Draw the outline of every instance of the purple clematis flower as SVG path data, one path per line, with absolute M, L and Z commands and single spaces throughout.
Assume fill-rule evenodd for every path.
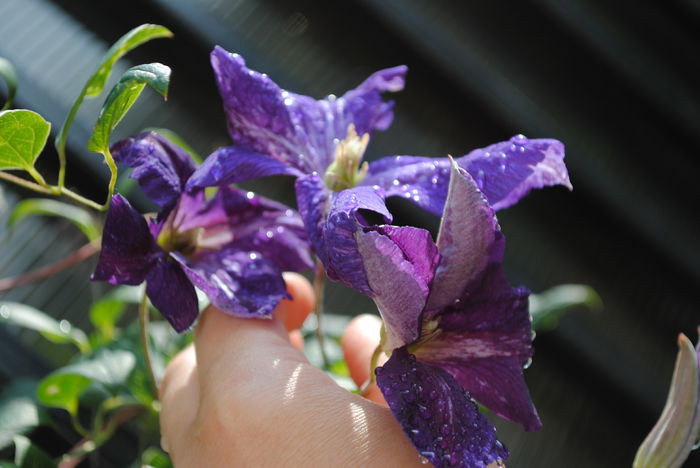
M 541 425 L 523 377 L 523 367 L 532 356 L 531 324 L 528 309 L 528 292 L 524 287 L 512 288 L 506 281 L 502 266 L 505 241 L 499 229 L 495 214 L 472 177 L 454 163 L 448 193 L 436 244 L 427 231 L 413 227 L 377 226 L 358 228 L 355 235 L 368 280 L 384 322 L 383 350 L 391 357 L 384 365 L 376 369 L 376 381 L 393 413 L 418 451 L 436 466 L 478 467 L 506 457 L 508 453 L 496 438 L 495 429 L 479 411 L 472 398 L 501 416 L 520 423 L 528 430 L 538 429 Z
M 283 205 L 253 194 L 228 187 L 221 188 L 208 200 L 203 190 L 183 193 L 187 179 L 196 168 L 190 157 L 181 149 L 156 133 L 145 133 L 119 143 L 111 149 L 115 159 L 134 169 L 132 175 L 151 199 L 163 208 L 158 216 L 149 223 L 119 193 L 113 197 L 104 227 L 102 248 L 98 264 L 92 278 L 116 284 L 136 285 L 146 281 L 146 292 L 151 301 L 178 332 L 186 330 L 195 321 L 198 311 L 195 286 L 207 294 L 212 303 L 232 315 L 244 317 L 268 317 L 281 298 L 288 297 L 281 274 L 282 270 L 300 270 L 312 266 L 305 230 L 298 214 Z
M 316 254 L 323 263 L 330 278 L 341 281 L 371 297 L 373 293 L 358 255 L 354 234 L 359 222 L 365 224 L 359 210 L 374 211 L 391 223 L 391 216 L 384 203 L 385 197 L 400 196 L 439 216 L 445 203 L 450 172 L 448 159 L 411 156 L 391 156 L 368 164 L 361 161 L 370 134 L 377 130 L 386 130 L 393 120 L 393 102 L 384 102 L 381 93 L 403 90 L 407 68 L 402 66 L 381 70 L 373 74 L 357 87 L 341 96 L 317 100 L 283 90 L 268 77 L 247 68 L 242 57 L 216 47 L 210 56 L 226 112 L 229 131 L 237 146 L 219 148 L 199 167 L 187 182 L 187 190 L 210 186 L 222 186 L 268 175 L 290 175 L 296 177 L 296 191 L 298 206 Z M 473 151 L 455 161 L 469 172 L 494 209 L 505 208 L 515 203 L 532 189 L 557 184 L 571 187 L 563 160 L 564 148 L 559 141 L 548 139 L 529 140 L 520 134 L 509 140 Z

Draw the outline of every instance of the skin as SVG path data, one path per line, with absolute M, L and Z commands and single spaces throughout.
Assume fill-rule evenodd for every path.
M 298 330 L 313 307 L 314 295 L 310 284 L 299 274 L 284 274 L 292 301 L 283 300 L 274 312 L 272 320 L 242 319 L 229 316 L 214 307 L 205 310 L 196 328 L 194 345 L 185 349 L 170 362 L 160 386 L 162 444 L 177 468 L 194 467 L 358 467 L 425 467 L 388 408 L 378 388 L 371 385 L 364 397 L 350 393 L 339 387 L 322 371 L 311 365 L 300 350 L 303 344 Z M 359 387 L 368 380 L 371 356 L 379 341 L 380 320 L 376 316 L 364 315 L 356 318 L 350 323 L 342 339 L 342 346 L 351 376 Z
M 352 394 L 339 387 L 323 372 L 311 365 L 299 349 L 302 343 L 298 329 L 313 307 L 314 297 L 310 284 L 300 275 L 286 273 L 285 278 L 293 301 L 283 300 L 274 312 L 272 320 L 242 319 L 232 317 L 211 306 L 203 314 L 196 329 L 195 344 L 182 351 L 169 364 L 160 387 L 163 444 L 177 467 L 299 467 L 303 466 L 370 467 L 423 467 L 416 452 L 389 411 L 376 387 L 369 390 L 366 398 Z M 352 321 L 343 338 L 343 347 L 353 380 L 360 385 L 368 379 L 371 354 L 378 343 L 380 321 L 374 316 L 361 316 Z

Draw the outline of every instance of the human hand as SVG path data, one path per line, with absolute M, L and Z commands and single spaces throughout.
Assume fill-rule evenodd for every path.
M 321 370 L 311 365 L 301 351 L 302 339 L 298 329 L 313 308 L 313 292 L 308 282 L 298 274 L 286 274 L 285 279 L 293 301 L 285 300 L 275 309 L 272 320 L 242 319 L 229 316 L 211 306 L 204 312 L 196 329 L 195 343 L 176 356 L 168 366 L 160 388 L 162 405 L 161 422 L 164 449 L 168 451 L 176 467 L 198 467 L 359 466 L 403 467 L 422 466 L 418 455 L 387 407 L 377 386 L 370 387 L 363 398 L 340 387 Z M 379 341 L 380 320 L 376 317 L 364 315 L 353 319 L 343 337 L 343 348 L 352 379 L 360 386 L 368 379 L 371 356 Z

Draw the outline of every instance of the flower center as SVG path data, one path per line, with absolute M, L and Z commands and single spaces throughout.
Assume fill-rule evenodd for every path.
M 160 247 L 167 252 L 175 251 L 181 253 L 186 256 L 193 254 L 197 249 L 204 230 L 204 228 L 195 228 L 181 232 L 171 228 L 165 227 L 158 236 L 157 242 Z
M 419 339 L 407 347 L 409 352 L 415 355 L 419 355 L 419 349 L 424 345 L 428 343 L 442 333 L 442 329 L 439 326 L 439 321 L 434 319 L 435 320 L 424 320 L 421 326 L 421 331 Z
M 354 124 L 351 123 L 348 128 L 348 133 L 346 138 L 338 143 L 335 150 L 335 157 L 333 162 L 328 168 L 325 175 L 325 182 L 328 188 L 335 191 L 339 191 L 354 187 L 362 181 L 366 175 L 368 170 L 368 165 L 366 161 L 359 166 L 369 141 L 369 134 L 365 133 L 362 137 L 358 136 Z

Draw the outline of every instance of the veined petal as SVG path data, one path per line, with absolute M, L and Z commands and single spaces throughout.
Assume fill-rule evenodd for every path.
M 328 276 L 332 279 L 340 281 L 358 291 L 371 297 L 373 294 L 367 280 L 362 258 L 359 254 L 355 233 L 366 226 L 358 210 L 368 210 L 382 215 L 388 224 L 392 218 L 384 203 L 383 194 L 369 187 L 356 187 L 339 192 L 333 200 L 327 216 L 326 225 L 322 241 L 327 258 L 326 268 Z
M 429 314 L 451 304 L 463 295 L 468 284 L 474 282 L 484 271 L 489 263 L 502 261 L 504 239 L 498 228 L 498 223 L 494 212 L 469 174 L 453 163 L 447 199 L 441 221 L 437 244 L 441 256 L 426 308 Z
M 139 184 L 148 197 L 162 207 L 171 207 L 184 189 L 186 181 L 195 169 L 195 165 L 190 156 L 181 148 L 155 132 L 148 132 L 121 141 L 112 146 L 111 152 L 115 160 L 124 164 L 134 169 L 130 177 L 137 180 Z
M 275 175 L 282 175 L 301 176 L 301 172 L 293 167 L 287 165 L 277 159 L 243 147 L 235 146 L 217 148 L 195 171 L 189 179 L 186 187 L 188 191 L 193 189 L 214 186 L 224 186 L 257 178 Z
M 537 430 L 541 425 L 523 377 L 523 368 L 532 356 L 532 335 L 528 307 L 528 291 L 524 288 L 512 288 L 507 284 L 500 264 L 492 263 L 478 280 L 469 285 L 464 296 L 435 317 L 439 332 L 426 341 L 414 352 L 419 359 L 440 367 L 447 371 L 478 401 L 504 418 L 523 424 L 526 430 Z
M 385 190 L 387 197 L 398 196 L 406 199 L 414 203 L 423 209 L 438 216 L 442 213 L 447 195 L 447 190 L 449 182 L 450 166 L 448 159 L 413 156 L 389 156 L 370 163 L 367 177 L 363 180 L 362 185 L 372 186 L 377 185 Z
M 376 369 L 377 382 L 392 412 L 419 453 L 437 467 L 485 467 L 494 461 L 506 459 L 508 452 L 497 439 L 494 427 L 478 410 L 476 405 L 451 376 L 440 368 L 421 362 L 403 348 L 395 349 L 390 359 L 383 366 Z
M 316 254 L 324 265 L 328 265 L 328 257 L 324 238 L 326 226 L 326 216 L 330 207 L 333 192 L 327 189 L 323 180 L 316 174 L 311 174 L 297 179 L 295 183 L 295 190 L 298 208 L 308 234 L 310 242 L 314 249 Z
M 272 311 L 282 298 L 289 298 L 280 270 L 258 253 L 237 251 L 218 251 L 200 255 L 190 261 L 178 253 L 171 253 L 172 258 L 179 262 L 190 281 L 207 295 L 212 303 L 230 315 L 246 318 L 269 318 Z
M 92 280 L 105 281 L 115 284 L 137 285 L 144 281 L 148 273 L 154 265 L 164 254 L 154 240 L 146 222 L 142 215 L 132 208 L 128 201 L 119 194 L 113 196 L 104 226 L 101 251 L 96 269 L 91 278 Z
M 498 143 L 482 149 L 475 150 L 457 160 L 458 165 L 467 171 L 474 179 L 478 187 L 482 191 L 495 211 L 512 206 L 533 189 L 551 185 L 563 185 L 570 189 L 572 188 L 564 161 L 564 146 L 560 141 L 548 139 L 535 139 L 529 140 L 520 134 L 507 141 Z M 448 159 L 414 156 L 390 156 L 370 163 L 368 176 L 363 180 L 363 185 L 377 185 L 386 191 L 387 197 L 399 196 L 438 216 L 442 213 L 447 194 L 450 172 Z
M 179 264 L 164 257 L 149 273 L 146 279 L 147 283 L 146 292 L 153 305 L 168 321 L 178 333 L 185 331 L 193 324 L 198 314 L 198 303 L 195 289 L 182 270 Z
M 495 210 L 506 208 L 516 203 L 533 189 L 553 185 L 563 185 L 571 190 L 572 186 L 569 180 L 567 169 L 564 163 L 564 146 L 561 142 L 551 139 L 528 139 L 521 135 L 516 135 L 509 140 L 475 150 L 457 160 L 458 164 L 470 173 Z
M 230 134 L 236 143 L 272 157 L 307 174 L 314 172 L 324 173 L 334 156 L 336 141 L 346 137 L 349 123 L 354 123 L 358 131 L 369 133 L 375 129 L 386 129 L 393 117 L 390 104 L 382 101 L 380 92 L 401 90 L 406 67 L 383 70 L 374 74 L 354 90 L 350 91 L 340 98 L 330 98 L 318 101 L 309 97 L 288 92 L 282 89 L 267 76 L 248 69 L 240 56 L 229 53 L 217 46 L 212 53 L 211 58 L 219 89 L 224 101 Z
M 409 227 L 382 226 L 368 231 L 359 230 L 355 235 L 369 286 L 372 291 L 374 300 L 382 316 L 386 334 L 385 350 L 389 351 L 413 342 L 420 336 L 420 317 L 429 291 L 429 287 L 439 255 L 429 232 L 422 229 Z

